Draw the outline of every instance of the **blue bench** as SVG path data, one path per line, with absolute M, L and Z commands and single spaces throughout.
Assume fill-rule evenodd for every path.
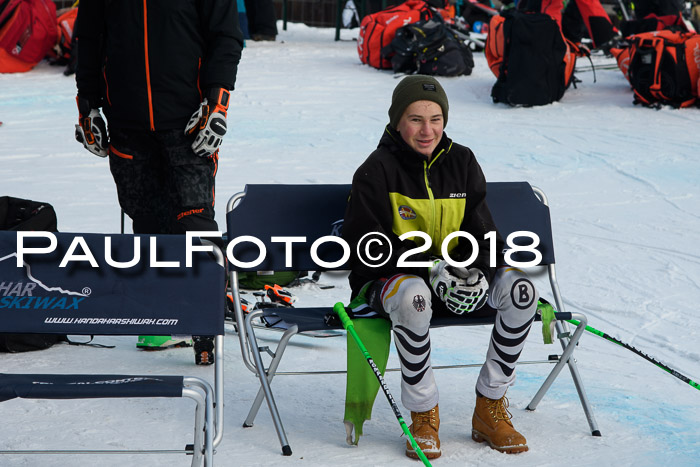
M 16 398 L 45 399 L 134 398 L 139 397 L 189 398 L 196 401 L 193 442 L 179 450 L 162 450 L 166 453 L 178 452 L 192 456 L 192 466 L 213 466 L 213 454 L 223 435 L 223 346 L 226 275 L 222 252 L 213 246 L 211 253 L 197 251 L 189 254 L 185 237 L 170 235 L 149 236 L 0 231 L 0 333 L 37 333 L 79 335 L 216 335 L 214 386 L 202 378 L 181 375 L 167 376 L 146 373 L 134 375 L 119 373 L 119 361 L 110 362 L 111 374 L 34 374 L 27 367 L 27 373 L 15 374 L 0 373 L 0 402 Z M 83 451 L 67 450 L 0 451 L 1 454 L 64 453 L 153 453 L 155 450 Z M 208 242 L 194 239 L 194 249 L 208 247 Z M 191 255 L 192 267 L 186 265 Z
M 251 426 L 264 399 L 268 404 L 284 455 L 292 454 L 270 385 L 282 357 L 290 337 L 305 331 L 340 329 L 340 325 L 328 324 L 325 319 L 335 301 L 347 303 L 350 297 L 329 297 L 328 307 L 275 309 L 244 314 L 240 304 L 240 291 L 238 287 L 238 273 L 245 271 L 319 270 L 317 259 L 323 259 L 328 270 L 345 270 L 348 266 L 341 262 L 344 250 L 332 239 L 340 235 L 345 209 L 351 185 L 247 185 L 244 191 L 233 196 L 227 205 L 227 227 L 229 259 L 234 258 L 229 267 L 235 313 L 244 364 L 259 377 L 260 388 L 243 426 Z M 487 201 L 498 229 L 504 240 L 513 232 L 525 231 L 536 233 L 540 240 L 537 250 L 542 258 L 537 268 L 546 270 L 556 310 L 556 328 L 562 351 L 548 376 L 527 407 L 533 411 L 563 368 L 568 365 L 592 434 L 596 437 L 600 434 L 578 370 L 572 355 L 587 322 L 585 315 L 578 313 L 566 313 L 556 277 L 554 251 L 549 210 L 544 192 L 524 182 L 487 183 Z M 258 345 L 252 320 L 274 314 L 290 326 L 282 335 L 274 351 Z M 483 308 L 467 317 L 433 317 L 431 327 L 452 326 L 493 325 L 496 311 Z M 520 262 L 529 262 L 535 258 L 534 252 L 514 253 L 513 259 Z M 581 322 L 572 333 L 565 321 L 573 318 Z M 295 237 L 306 240 L 286 243 L 275 237 Z M 264 364 L 261 349 L 273 357 L 268 364 Z M 531 239 L 524 239 L 523 246 L 528 245 Z M 275 212 L 269 209 L 270 205 L 276 206 Z

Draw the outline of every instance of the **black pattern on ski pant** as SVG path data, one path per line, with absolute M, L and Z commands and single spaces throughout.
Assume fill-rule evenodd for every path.
M 426 412 L 438 404 L 438 390 L 435 381 L 430 358 L 431 350 L 429 327 L 432 314 L 433 297 L 430 289 L 422 278 L 412 275 L 401 274 L 392 277 L 383 285 L 380 296 L 383 311 L 391 318 L 397 352 L 400 359 L 402 376 L 401 389 L 401 399 L 404 406 L 414 412 Z
M 532 283 L 523 272 L 515 268 L 505 267 L 498 270 L 490 288 L 487 304 L 497 311 L 485 362 L 481 369 L 476 388 L 479 393 L 491 399 L 500 399 L 505 393 L 508 387 L 515 382 L 515 366 L 524 346 L 525 341 L 535 317 L 539 296 Z
M 195 155 L 191 148 L 194 136 L 184 135 L 182 130 L 172 130 L 152 131 L 110 128 L 110 144 L 109 153 L 110 169 L 116 184 L 119 202 L 123 210 L 133 221 L 134 233 L 155 234 L 159 233 L 180 234 L 189 231 L 218 231 L 218 226 L 214 218 L 215 180 L 218 163 L 218 154 L 210 158 L 203 158 Z
M 391 320 L 402 372 L 401 397 L 404 406 L 414 412 L 424 412 L 438 405 L 439 395 L 431 364 L 430 321 L 433 314 L 451 314 L 421 277 L 401 274 L 392 277 L 383 286 L 381 292 L 382 312 L 387 314 Z M 488 306 L 496 311 L 496 321 L 493 328 L 485 362 L 481 369 L 476 386 L 478 392 L 491 399 L 500 399 L 515 380 L 515 365 L 519 357 L 535 316 L 538 298 L 535 288 L 524 273 L 514 268 L 499 268 L 489 288 Z

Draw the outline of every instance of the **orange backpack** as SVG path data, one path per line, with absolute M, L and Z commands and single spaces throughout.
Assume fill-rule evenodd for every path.
M 628 38 L 630 45 L 623 49 L 612 49 L 611 51 L 616 58 L 620 69 L 628 80 L 634 93 L 634 104 L 657 107 L 663 103 L 679 108 L 697 104 L 700 74 L 700 35 L 696 33 L 661 30 L 633 35 Z
M 70 60 L 72 51 L 72 41 L 75 23 L 78 12 L 78 7 L 70 8 L 59 14 L 57 20 L 58 36 L 56 53 L 58 59 Z
M 57 40 L 56 9 L 54 2 L 50 0 L 8 0 L 0 13 L 0 72 L 24 72 L 30 70 L 50 52 Z
M 359 57 L 363 63 L 379 69 L 392 69 L 391 61 L 381 57 L 381 50 L 390 44 L 394 37 L 398 28 L 417 21 L 430 19 L 433 15 L 433 11 L 424 0 L 408 0 L 402 4 L 365 16 L 361 22 L 357 45 Z

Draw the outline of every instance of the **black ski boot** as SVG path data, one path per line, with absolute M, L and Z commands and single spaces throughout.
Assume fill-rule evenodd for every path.
M 214 353 L 214 336 L 193 336 L 195 360 L 196 365 L 209 365 L 213 364 L 215 360 Z

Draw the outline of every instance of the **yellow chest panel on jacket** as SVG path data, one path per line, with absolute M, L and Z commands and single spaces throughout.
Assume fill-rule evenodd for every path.
M 442 242 L 450 233 L 460 230 L 466 206 L 466 198 L 433 199 L 431 192 L 429 199 L 413 199 L 398 193 L 389 193 L 393 216 L 392 230 L 398 236 L 411 231 L 421 231 L 427 233 L 432 238 L 432 245 L 428 251 L 438 256 L 442 256 L 441 250 Z M 448 253 L 458 244 L 458 238 L 453 238 L 448 245 Z M 424 244 L 421 238 L 411 237 L 419 245 Z

